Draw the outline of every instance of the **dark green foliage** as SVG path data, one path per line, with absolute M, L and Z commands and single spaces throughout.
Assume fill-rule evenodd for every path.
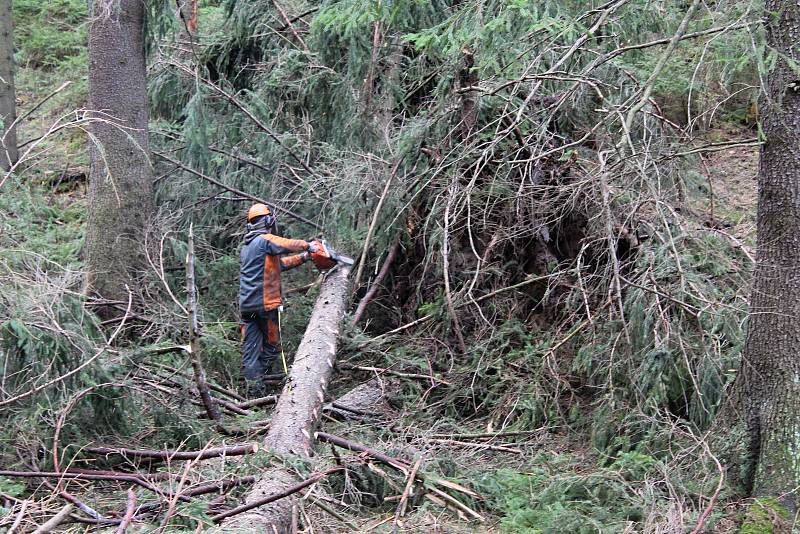
M 522 472 L 506 469 L 481 477 L 481 491 L 490 498 L 490 504 L 503 512 L 501 523 L 504 531 L 522 534 L 619 532 L 628 525 L 642 521 L 648 512 L 647 508 L 656 503 L 643 501 L 636 491 L 635 484 L 643 482 L 648 475 L 654 474 L 656 461 L 651 457 L 629 453 L 607 468 L 600 468 L 586 475 L 579 472 L 584 466 L 565 456 L 539 456 L 532 462 L 533 468 Z
M 87 5 L 86 0 L 51 0 L 44 2 L 33 0 L 14 0 L 13 5 L 13 12 L 15 27 L 15 42 L 20 54 L 16 61 L 21 67 L 41 69 L 47 71 L 56 69 L 66 71 L 76 68 L 81 68 L 86 64 L 87 51 L 86 47 L 87 29 L 86 23 Z
M 724 386 L 732 380 L 743 343 L 741 325 L 746 313 L 739 303 L 745 289 L 747 273 L 736 264 L 737 256 L 726 243 L 711 235 L 699 240 L 671 236 L 680 243 L 681 255 L 674 256 L 669 242 L 644 248 L 636 270 L 647 274 L 626 292 L 625 302 L 627 333 L 633 342 L 630 346 L 613 342 L 622 334 L 619 324 L 607 323 L 602 329 L 607 333 L 589 332 L 594 339 L 609 339 L 609 344 L 586 344 L 578 352 L 573 364 L 574 371 L 589 378 L 594 385 L 606 384 L 610 378 L 615 385 L 614 397 L 624 411 L 632 403 L 653 416 L 663 409 L 701 429 L 707 428 L 716 412 L 722 397 Z M 595 444 L 602 449 L 609 444 L 605 435 L 617 433 L 615 424 L 608 418 L 615 410 L 607 399 L 602 410 L 605 416 L 598 415 Z

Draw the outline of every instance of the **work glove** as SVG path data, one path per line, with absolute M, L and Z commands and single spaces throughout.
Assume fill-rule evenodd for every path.
M 311 253 L 315 253 L 320 251 L 321 249 L 320 244 L 315 240 L 311 240 L 313 241 L 308 241 L 308 251 Z

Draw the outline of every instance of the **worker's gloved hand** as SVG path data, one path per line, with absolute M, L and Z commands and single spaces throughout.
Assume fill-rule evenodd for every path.
M 308 241 L 308 251 L 311 253 L 315 253 L 320 251 L 320 247 L 319 242 L 315 240 L 310 240 L 312 241 Z

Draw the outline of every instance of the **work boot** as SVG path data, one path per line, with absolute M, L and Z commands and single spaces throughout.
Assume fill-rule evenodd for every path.
M 278 395 L 281 393 L 286 381 L 286 375 L 282 373 L 278 374 L 274 374 L 264 375 L 262 382 L 266 395 Z
M 267 395 L 266 386 L 262 380 L 251 380 L 245 379 L 244 382 L 245 382 L 244 395 L 249 399 L 261 398 Z

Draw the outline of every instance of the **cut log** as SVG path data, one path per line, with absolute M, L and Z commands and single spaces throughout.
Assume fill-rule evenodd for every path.
M 387 400 L 387 396 L 395 395 L 399 389 L 399 382 L 394 380 L 387 380 L 376 377 L 355 387 L 329 404 L 325 404 L 325 412 L 336 418 L 342 420 L 350 419 L 354 416 L 393 418 L 397 415 Z
M 306 458 L 311 455 L 314 431 L 321 413 L 327 387 L 333 370 L 340 325 L 347 304 L 349 268 L 343 267 L 332 271 L 323 283 L 306 330 L 295 356 L 288 380 L 278 401 L 265 443 L 267 449 L 280 455 L 295 455 Z M 224 521 L 216 532 L 246 533 L 251 532 L 285 534 L 291 530 L 292 510 L 296 497 L 292 494 L 263 506 L 235 516 Z M 246 504 L 255 503 L 270 495 L 277 495 L 296 485 L 298 481 L 291 472 L 281 466 L 273 466 L 261 473 L 260 479 L 246 497 Z

